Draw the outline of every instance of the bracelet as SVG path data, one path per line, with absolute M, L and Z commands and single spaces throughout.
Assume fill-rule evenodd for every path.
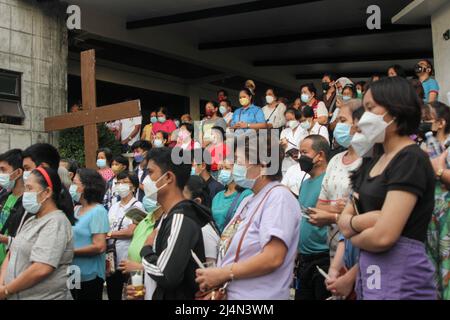
M 353 226 L 352 222 L 354 217 L 356 216 L 354 215 L 353 215 L 350 220 L 350 224 L 349 222 L 350 226 L 350 228 L 356 233 L 360 233 L 360 232 L 356 230 Z
M 233 271 L 233 267 L 235 263 L 233 263 L 230 268 L 230 281 L 234 281 L 235 277 Z

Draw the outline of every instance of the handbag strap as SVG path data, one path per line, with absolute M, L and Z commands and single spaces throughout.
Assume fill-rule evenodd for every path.
M 240 239 L 237 249 L 234 261 L 235 264 L 238 261 L 243 241 L 248 230 L 253 221 L 254 217 L 261 207 L 264 202 L 265 204 L 265 201 L 272 190 L 278 187 L 286 188 L 284 186 L 280 185 L 276 185 L 269 189 L 265 195 L 252 215 L 249 220 Z
M 242 193 L 243 192 L 238 192 L 238 193 L 233 200 L 230 206 L 230 207 L 227 212 L 224 222 L 224 226 L 226 226 L 231 219 L 232 217 L 231 215 L 234 210 L 235 210 L 239 199 Z
M 268 122 L 277 109 L 279 105 L 280 104 L 277 104 L 274 109 L 266 120 L 266 124 Z

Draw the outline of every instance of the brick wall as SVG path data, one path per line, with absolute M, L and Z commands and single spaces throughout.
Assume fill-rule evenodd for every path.
M 25 148 L 35 142 L 48 142 L 57 145 L 57 133 L 48 134 L 44 132 L 43 119 L 48 116 L 61 114 L 67 110 L 67 80 L 67 32 L 64 19 L 65 15 L 64 11 L 58 3 L 38 3 L 33 0 L 0 0 L 0 68 L 23 73 L 21 86 L 22 94 L 22 106 L 26 115 L 23 125 L 12 125 L 0 123 L 0 153 L 12 148 Z

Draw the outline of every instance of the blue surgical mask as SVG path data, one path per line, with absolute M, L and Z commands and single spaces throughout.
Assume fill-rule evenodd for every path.
M 247 176 L 247 167 L 241 165 L 235 164 L 233 168 L 233 174 L 232 172 L 233 179 L 236 183 L 238 185 L 243 188 L 247 189 L 251 189 L 253 188 L 256 181 L 256 179 L 249 179 L 245 176 Z
M 351 127 L 349 124 L 343 123 L 338 123 L 335 128 L 333 134 L 333 135 L 335 139 L 338 144 L 347 149 L 350 145 L 352 140 L 352 136 L 350 134 Z
M 29 213 L 34 215 L 38 213 L 41 207 L 41 203 L 38 202 L 37 197 L 39 193 L 37 192 L 24 192 L 22 199 L 22 204 L 25 210 Z
M 143 154 L 135 154 L 134 157 L 135 162 L 137 163 L 141 163 L 144 159 L 144 158 Z
M 163 141 L 160 139 L 155 139 L 153 142 L 153 146 L 157 148 L 162 147 L 163 147 Z
M 150 118 L 150 122 L 153 124 L 157 122 L 158 120 L 158 118 L 154 116 Z
M 104 159 L 97 159 L 96 166 L 97 164 L 97 167 L 101 169 L 106 167 L 106 160 Z
M 195 167 L 192 167 L 191 170 L 191 176 L 193 176 L 197 175 L 196 172 Z
M 353 98 L 349 96 L 343 96 L 342 98 L 344 102 L 347 102 L 351 100 Z
M 218 177 L 218 182 L 224 185 L 228 185 L 232 180 L 232 174 L 231 170 L 226 170 L 224 169 L 220 171 Z
M 157 201 L 152 199 L 148 196 L 144 196 L 142 201 L 144 208 L 147 213 L 151 213 L 156 209 L 158 208 L 158 204 Z
M 73 184 L 72 184 L 69 189 L 69 192 L 74 202 L 78 202 L 80 201 L 81 193 L 80 193 L 76 190 L 78 189 L 77 185 Z
M 310 96 L 307 94 L 302 94 L 301 97 L 301 101 L 304 103 L 308 103 L 310 99 Z
M 164 123 L 166 121 L 166 117 L 160 116 L 162 117 L 158 117 L 158 121 L 161 123 Z
M 23 180 L 26 181 L 30 175 L 31 173 L 31 171 L 24 171 L 23 174 Z
M 227 112 L 227 108 L 224 106 L 220 106 L 219 108 L 219 112 L 223 115 Z
M 300 127 L 305 130 L 309 130 L 311 127 L 311 126 L 310 122 L 306 120 L 307 121 L 304 121 L 300 123 Z
M 6 173 L 1 173 L 0 176 L 0 186 L 5 189 L 9 191 L 13 189 L 15 185 L 15 180 L 11 180 L 10 178 L 10 174 Z

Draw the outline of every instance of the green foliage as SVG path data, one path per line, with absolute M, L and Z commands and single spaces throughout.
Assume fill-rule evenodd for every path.
M 79 162 L 81 166 L 85 166 L 84 138 L 84 132 L 83 127 L 79 127 L 75 128 L 67 129 L 61 131 L 59 141 L 59 151 L 61 158 L 66 158 L 73 159 Z M 121 154 L 121 146 L 120 142 L 115 140 L 114 134 L 110 132 L 104 124 L 99 124 L 97 127 L 99 140 L 98 144 L 99 148 L 106 147 L 110 148 L 114 156 Z

